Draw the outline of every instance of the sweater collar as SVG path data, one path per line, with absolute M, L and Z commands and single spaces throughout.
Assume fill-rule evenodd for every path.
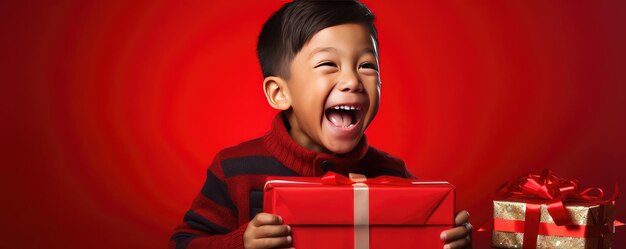
M 354 166 L 356 162 L 364 157 L 368 149 L 367 139 L 364 134 L 361 140 L 353 150 L 345 154 L 331 154 L 309 150 L 303 147 L 294 140 L 287 131 L 288 121 L 281 112 L 275 116 L 270 130 L 263 138 L 264 147 L 278 160 L 287 167 L 293 170 L 301 176 L 320 176 L 330 170 L 342 173 L 348 173 L 348 170 Z

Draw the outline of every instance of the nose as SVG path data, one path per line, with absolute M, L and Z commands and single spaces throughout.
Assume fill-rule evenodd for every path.
M 342 73 L 338 86 L 340 91 L 347 92 L 359 92 L 363 91 L 363 85 L 359 76 L 358 73 L 353 70 L 347 70 Z

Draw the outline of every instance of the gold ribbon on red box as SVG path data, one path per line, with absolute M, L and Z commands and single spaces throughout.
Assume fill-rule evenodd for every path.
M 565 202 L 571 202 L 601 204 L 614 203 L 620 191 L 615 184 L 613 195 L 604 201 L 604 191 L 599 188 L 588 188 L 580 191 L 578 180 L 565 179 L 555 175 L 549 170 L 545 169 L 538 175 L 525 175 L 504 184 L 497 191 L 496 198 L 524 202 L 526 203 L 525 221 L 520 221 L 500 219 L 494 219 L 494 230 L 509 232 L 523 232 L 523 248 L 536 248 L 538 235 L 549 235 L 575 237 L 595 236 L 610 232 L 606 226 L 601 228 L 572 224 L 572 220 L 565 207 Z M 540 223 L 541 204 L 529 203 L 537 200 L 546 205 L 548 211 L 555 224 L 548 224 Z

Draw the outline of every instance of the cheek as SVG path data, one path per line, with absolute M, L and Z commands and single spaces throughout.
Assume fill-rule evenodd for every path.
M 368 93 L 369 94 L 375 94 L 379 93 L 380 85 L 380 79 L 378 74 L 372 74 L 370 75 L 366 75 L 362 76 L 364 86 Z
M 306 97 L 312 102 L 309 102 L 310 105 L 315 105 L 315 108 L 323 108 L 323 107 L 328 96 L 333 89 L 332 79 L 323 78 L 319 78 L 314 81 L 309 82 L 310 84 L 305 94 L 310 95 Z
M 380 101 L 380 83 L 379 85 L 377 81 L 376 83 L 369 85 L 365 88 L 367 89 L 368 97 L 370 101 L 370 105 L 377 107 Z
M 301 83 L 305 83 L 297 87 L 292 93 L 293 104 L 292 105 L 297 111 L 303 119 L 311 120 L 318 119 L 323 114 L 323 110 L 325 103 L 326 98 L 328 91 L 327 87 L 323 84 L 319 82 L 311 81 Z
M 367 121 L 371 122 L 373 120 L 377 113 L 380 101 L 380 89 L 379 84 L 374 85 L 376 86 L 371 86 L 367 88 L 368 96 L 370 103 L 369 111 L 368 116 L 369 114 L 369 120 Z

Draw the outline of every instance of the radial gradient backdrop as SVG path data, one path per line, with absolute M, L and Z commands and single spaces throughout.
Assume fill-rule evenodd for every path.
M 203 183 L 206 168 L 217 150 L 259 136 L 269 129 L 274 111 L 267 105 L 261 90 L 262 76 L 255 55 L 256 38 L 263 23 L 284 1 L 34 1 L 8 1 L 0 2 L 0 51 L 2 171 L 0 178 L 0 248 L 165 248 L 169 237 Z M 366 2 L 379 18 L 382 100 L 379 114 L 367 133 L 372 145 L 404 159 L 412 172 L 424 178 L 447 180 L 458 186 L 457 208 L 470 210 L 476 227 L 489 220 L 491 194 L 500 184 L 516 176 L 548 168 L 565 177 L 577 178 L 585 185 L 610 189 L 615 182 L 626 183 L 626 108 L 626 1 L 395 1 L 373 0 Z M 623 199 L 616 217 L 626 219 Z

